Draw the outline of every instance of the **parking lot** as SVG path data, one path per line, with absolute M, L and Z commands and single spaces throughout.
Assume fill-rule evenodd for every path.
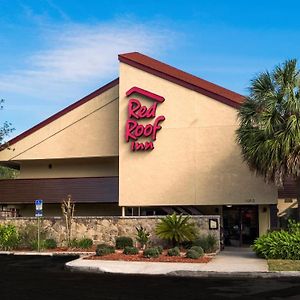
M 300 280 L 296 278 L 268 279 L 216 278 L 191 278 L 160 276 L 122 275 L 79 273 L 70 272 L 64 269 L 64 263 L 75 258 L 67 257 L 51 257 L 0 255 L 0 268 L 1 272 L 0 279 L 1 300 L 32 299 L 52 300 L 61 299 L 153 299 L 189 299 L 244 299 L 288 299 L 295 300 L 300 298 Z

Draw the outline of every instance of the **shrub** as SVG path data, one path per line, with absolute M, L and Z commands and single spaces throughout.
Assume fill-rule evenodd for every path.
M 100 244 L 98 245 L 97 246 L 96 251 L 96 255 L 98 256 L 102 256 L 110 254 L 115 253 L 115 248 L 112 246 L 105 244 Z
M 200 256 L 199 252 L 198 252 L 194 250 L 189 249 L 186 253 L 186 257 L 189 258 L 194 259 L 198 259 Z
M 181 246 L 185 249 L 190 249 L 193 245 L 193 241 L 185 241 L 181 243 Z
M 124 249 L 126 246 L 133 247 L 133 241 L 131 237 L 123 236 L 119 237 L 117 237 L 116 240 L 116 248 L 119 249 Z
M 300 231 L 300 222 L 296 222 L 296 221 L 292 219 L 288 219 L 288 223 L 287 227 L 289 232 L 292 233 L 296 233 L 294 232 Z
M 178 247 L 176 247 L 169 249 L 168 252 L 167 251 L 168 256 L 180 256 L 180 251 Z
M 47 249 L 52 249 L 57 248 L 57 244 L 55 240 L 53 239 L 46 239 L 44 242 L 44 247 Z
M 72 248 L 79 248 L 79 240 L 78 240 L 74 238 L 75 239 L 72 239 L 69 243 L 69 247 Z
M 200 255 L 202 257 L 204 254 L 204 250 L 199 246 L 194 246 L 189 249 L 192 250 L 193 250 L 199 253 L 199 257 Z
M 138 227 L 140 228 L 136 227 L 137 234 L 136 235 L 136 239 L 140 244 L 143 249 L 149 242 L 150 233 L 147 232 L 146 229 L 145 230 L 142 226 Z
M 37 235 L 38 229 L 37 225 L 31 224 L 26 224 L 26 225 L 20 228 L 19 227 L 18 233 L 19 231 L 19 247 L 26 248 L 35 249 L 33 250 L 37 249 Z M 40 239 L 41 241 L 46 239 L 46 231 L 41 229 L 40 234 Z M 36 247 L 35 245 L 36 243 Z
M 30 249 L 33 250 L 38 250 L 38 240 L 34 240 L 32 241 L 31 241 L 30 245 Z M 45 246 L 45 240 L 41 239 L 40 240 L 40 250 L 47 248 Z
M 270 232 L 256 239 L 252 248 L 258 256 L 263 258 L 270 259 L 283 259 L 300 260 L 300 231 L 296 230 L 288 231 L 282 230 L 280 231 L 276 231 Z
M 195 224 L 190 222 L 190 216 L 176 215 L 176 213 L 171 214 L 173 215 L 168 215 L 160 220 L 156 227 L 155 232 L 159 237 L 165 240 L 172 242 L 172 245 L 175 246 L 185 241 L 190 241 L 195 239 L 197 235 Z
M 152 247 L 154 248 L 148 248 L 144 250 L 143 255 L 144 257 L 149 258 L 155 258 L 159 257 L 160 254 L 157 247 Z
M 9 225 L 0 225 L 0 249 L 3 250 L 9 250 L 13 249 L 17 247 L 19 243 L 19 236 L 15 226 L 13 225 L 7 224 Z
M 139 253 L 139 252 L 138 248 L 134 247 L 126 246 L 124 249 L 123 253 L 126 255 L 135 255 Z
M 209 253 L 214 252 L 217 250 L 218 241 L 216 237 L 214 235 L 210 234 L 207 234 L 209 235 L 199 237 L 195 240 L 193 241 L 192 245 L 195 246 L 200 246 L 203 250 L 205 253 Z
M 115 247 L 108 245 L 110 244 L 101 243 L 103 244 L 99 244 L 95 247 L 98 248 L 103 248 L 110 247 L 114 248 Z
M 84 238 L 78 241 L 78 248 L 87 249 L 92 247 L 93 243 L 92 239 L 88 238 Z
M 160 245 L 154 248 L 158 248 L 157 249 L 160 255 L 161 253 L 162 255 L 163 249 L 164 248 Z

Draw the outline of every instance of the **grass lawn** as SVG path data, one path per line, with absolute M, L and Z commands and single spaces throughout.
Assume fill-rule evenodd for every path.
M 300 271 L 300 260 L 293 260 L 269 259 L 268 262 L 269 271 Z

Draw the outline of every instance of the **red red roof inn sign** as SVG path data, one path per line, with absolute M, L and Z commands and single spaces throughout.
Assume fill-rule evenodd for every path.
M 149 107 L 142 105 L 138 99 L 134 98 L 130 98 L 128 104 L 128 118 L 126 122 L 125 129 L 125 136 L 126 142 L 130 142 L 130 147 L 131 151 L 150 151 L 154 149 L 154 143 L 153 143 L 156 139 L 157 132 L 161 129 L 160 123 L 164 121 L 165 117 L 161 115 L 161 116 L 156 117 L 157 105 L 165 101 L 164 97 L 158 95 L 137 87 L 133 87 L 125 93 L 128 98 L 133 94 L 139 94 L 152 100 L 154 103 Z M 139 124 L 139 120 L 140 121 L 146 119 L 153 119 L 152 123 L 146 124 Z M 144 141 L 138 141 L 141 137 Z

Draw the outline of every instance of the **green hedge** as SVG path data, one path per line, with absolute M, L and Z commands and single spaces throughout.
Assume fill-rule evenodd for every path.
M 194 259 L 198 259 L 200 257 L 200 253 L 194 250 L 189 249 L 186 253 L 186 257 L 189 258 Z
M 93 240 L 89 238 L 83 238 L 79 240 L 78 243 L 78 247 L 83 249 L 87 249 L 92 247 L 93 245 Z
M 168 256 L 180 256 L 180 251 L 178 247 L 176 247 L 169 249 L 168 252 L 167 251 Z
M 194 246 L 189 249 L 192 250 L 193 250 L 199 253 L 199 257 L 200 255 L 202 257 L 204 254 L 204 249 L 203 251 L 202 247 L 198 246 Z
M 160 253 L 158 248 L 156 247 L 152 247 L 154 248 L 148 248 L 144 250 L 143 255 L 144 257 L 149 258 L 155 258 L 159 257 Z
M 285 259 L 300 260 L 300 230 L 282 230 L 280 231 L 274 231 L 260 237 L 256 239 L 252 248 L 258 256 L 263 258 L 270 259 Z
M 205 253 L 209 253 L 214 252 L 217 250 L 218 246 L 218 240 L 213 234 L 209 234 L 207 235 L 201 236 L 192 242 L 192 246 L 200 246 L 203 250 Z
M 15 226 L 13 225 L 7 224 L 9 225 L 0 225 L 0 249 L 3 250 L 9 250 L 14 249 L 18 246 L 19 242 L 19 236 Z
M 126 246 L 124 249 L 123 253 L 126 255 L 135 255 L 139 253 L 139 252 L 138 248 L 134 247 Z
M 102 256 L 110 254 L 115 253 L 115 247 L 105 244 L 99 244 L 98 246 L 97 244 L 96 252 L 96 256 Z
M 125 236 L 121 236 L 116 238 L 116 249 L 123 249 L 128 246 L 131 247 L 133 247 L 133 239 L 130 237 Z
M 57 248 L 57 244 L 55 240 L 53 239 L 46 239 L 44 242 L 44 247 L 47 249 L 53 249 Z

